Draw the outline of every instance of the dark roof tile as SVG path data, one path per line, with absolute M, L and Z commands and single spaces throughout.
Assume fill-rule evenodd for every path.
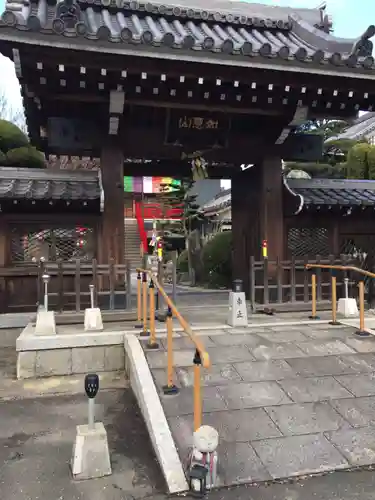
M 294 193 L 302 195 L 304 200 L 304 205 L 328 205 L 353 206 L 357 205 L 362 206 L 371 206 L 375 205 L 375 181 L 341 180 L 319 179 L 313 179 L 309 180 L 303 179 L 287 179 L 288 184 Z
M 30 4 L 28 0 L 8 0 L 0 22 L 0 27 L 74 37 L 82 36 L 100 43 L 120 43 L 179 49 L 271 58 L 337 65 L 345 64 L 350 67 L 362 66 L 369 69 L 375 65 L 371 56 L 373 43 L 368 40 L 373 34 L 368 30 L 364 43 L 356 46 L 357 40 L 339 39 L 327 33 L 327 22 L 322 20 L 320 9 L 299 9 L 272 7 L 244 2 L 216 2 L 208 0 L 199 3 L 199 7 L 184 7 L 177 5 L 164 5 L 158 2 L 144 2 L 108 0 L 73 0 L 71 4 L 66 0 L 53 5 L 46 0 L 38 0 Z
M 47 170 L 43 170 L 0 167 L 0 199 L 11 199 L 58 200 L 80 200 L 84 201 L 95 200 L 100 200 L 101 192 L 99 178 L 97 173 L 87 172 L 83 173 L 70 171 L 54 172 Z

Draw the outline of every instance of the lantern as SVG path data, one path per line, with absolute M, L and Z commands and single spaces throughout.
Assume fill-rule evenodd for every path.
M 201 465 L 196 464 L 190 469 L 189 476 L 189 484 L 192 495 L 199 498 L 203 497 L 206 493 L 207 487 L 206 483 L 207 477 L 207 469 Z

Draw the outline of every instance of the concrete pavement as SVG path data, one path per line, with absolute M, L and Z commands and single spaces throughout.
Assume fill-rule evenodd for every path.
M 213 367 L 203 374 L 203 422 L 219 430 L 219 482 L 220 486 L 266 481 L 369 465 L 375 463 L 375 344 L 375 338 L 359 339 L 353 336 L 354 328 L 342 326 L 335 327 L 319 323 L 307 325 L 281 326 L 276 324 L 245 329 L 202 331 L 201 338 L 210 355 Z M 147 359 L 160 393 L 161 400 L 182 461 L 186 461 L 191 443 L 193 415 L 192 386 L 192 362 L 194 350 L 185 338 L 174 339 L 175 352 L 176 380 L 181 389 L 178 396 L 164 396 L 160 387 L 165 384 L 166 353 L 163 339 L 160 351 L 146 352 Z

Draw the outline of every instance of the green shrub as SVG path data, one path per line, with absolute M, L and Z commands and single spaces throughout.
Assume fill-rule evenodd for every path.
M 182 273 L 187 273 L 189 272 L 188 265 L 188 254 L 186 249 L 180 253 L 180 254 L 177 260 L 177 272 Z
M 7 165 L 17 167 L 40 168 L 45 168 L 45 162 L 44 155 L 34 147 L 30 146 L 26 147 L 22 147 L 8 151 L 7 155 Z
M 26 135 L 15 125 L 5 120 L 0 120 L 0 150 L 6 153 L 10 150 L 27 146 L 29 145 L 29 141 Z
M 202 258 L 203 262 L 205 282 L 210 285 L 216 287 L 229 287 L 232 279 L 232 234 L 229 230 L 216 235 L 204 245 Z
M 7 163 L 6 155 L 1 151 L 0 152 L 0 166 L 5 166 Z

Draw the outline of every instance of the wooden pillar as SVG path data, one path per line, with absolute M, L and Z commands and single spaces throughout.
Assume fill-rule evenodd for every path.
M 123 177 L 123 167 L 124 155 L 116 139 L 110 141 L 103 147 L 101 155 L 101 166 L 102 184 L 104 192 L 104 211 L 102 215 L 99 248 L 99 261 L 104 264 L 114 259 L 116 264 L 123 264 L 125 260 L 124 237 L 124 200 Z
M 269 260 L 281 259 L 285 258 L 285 248 L 284 241 L 285 237 L 283 207 L 283 186 L 281 164 L 280 158 L 265 158 L 263 162 L 255 165 L 233 176 L 232 181 L 232 223 L 233 245 L 233 277 L 244 280 L 245 286 L 248 282 L 250 256 L 254 256 L 256 260 L 262 260 L 262 241 L 267 239 L 268 247 L 268 256 Z

